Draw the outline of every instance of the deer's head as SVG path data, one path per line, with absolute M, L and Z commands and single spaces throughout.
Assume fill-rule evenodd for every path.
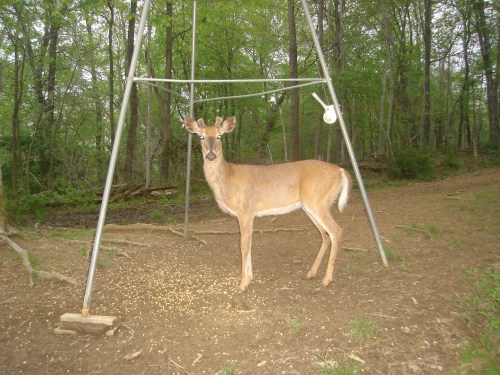
M 202 148 L 203 155 L 207 161 L 211 162 L 216 160 L 219 155 L 222 156 L 222 145 L 221 138 L 224 133 L 233 131 L 236 124 L 236 120 L 234 116 L 227 118 L 224 122 L 221 117 L 217 117 L 216 120 L 215 125 L 211 126 L 206 126 L 203 119 L 195 120 L 187 117 L 184 122 L 185 129 L 191 133 L 200 135 L 199 136 Z

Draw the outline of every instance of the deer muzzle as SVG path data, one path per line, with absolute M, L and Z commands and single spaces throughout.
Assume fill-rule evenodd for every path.
M 214 161 L 216 159 L 217 155 L 213 151 L 209 151 L 211 152 L 208 152 L 205 156 L 208 161 Z

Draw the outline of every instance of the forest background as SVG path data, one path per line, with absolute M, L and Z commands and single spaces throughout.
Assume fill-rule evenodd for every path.
M 459 164 L 457 155 L 465 155 L 480 164 L 483 154 L 498 161 L 499 136 L 498 99 L 500 29 L 499 2 L 479 0 L 309 0 L 309 5 L 358 160 L 378 159 L 397 177 L 419 177 L 419 169 L 428 164 L 430 171 L 438 158 L 451 165 Z M 58 201 L 75 201 L 102 191 L 143 1 L 97 0 L 11 0 L 0 4 L 0 166 L 11 213 L 21 206 L 30 211 L 38 204 Z M 242 1 L 202 0 L 197 2 L 196 53 L 196 79 L 277 78 L 316 77 L 321 75 L 312 40 L 299 1 L 266 0 Z M 237 130 L 226 137 L 225 158 L 234 162 L 268 163 L 315 158 L 348 165 L 339 126 L 325 124 L 322 119 L 323 110 L 311 95 L 313 91 L 329 102 L 326 88 L 319 85 L 244 98 L 202 102 L 195 105 L 195 117 L 212 124 L 216 116 L 237 116 Z M 115 176 L 115 184 L 152 186 L 183 185 L 186 173 L 187 137 L 181 122 L 188 112 L 189 84 L 159 83 L 155 85 L 134 84 Z M 135 76 L 189 79 L 191 63 L 192 1 L 153 1 Z M 258 93 L 284 87 L 279 83 L 196 85 L 196 97 L 201 99 Z M 197 148 L 193 154 L 193 169 L 200 172 L 202 161 Z

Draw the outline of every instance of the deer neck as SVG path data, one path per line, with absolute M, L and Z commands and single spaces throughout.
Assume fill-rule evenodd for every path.
M 204 166 L 203 166 L 205 177 L 209 185 L 215 193 L 215 189 L 222 184 L 226 180 L 228 163 L 224 160 L 223 154 L 219 154 L 213 162 L 206 160 L 204 162 Z
M 208 184 L 213 192 L 216 201 L 221 210 L 230 214 L 234 214 L 232 210 L 228 207 L 224 198 L 224 189 L 228 188 L 227 183 L 229 171 L 229 164 L 224 159 L 222 155 L 218 155 L 217 159 L 212 162 L 205 160 L 204 163 L 204 172 L 206 180 Z

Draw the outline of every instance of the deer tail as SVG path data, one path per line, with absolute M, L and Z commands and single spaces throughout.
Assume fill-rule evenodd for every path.
M 340 212 L 342 212 L 346 205 L 348 201 L 352 183 L 351 178 L 348 172 L 342 168 L 340 169 L 341 177 L 341 183 L 339 196 L 337 205 Z

